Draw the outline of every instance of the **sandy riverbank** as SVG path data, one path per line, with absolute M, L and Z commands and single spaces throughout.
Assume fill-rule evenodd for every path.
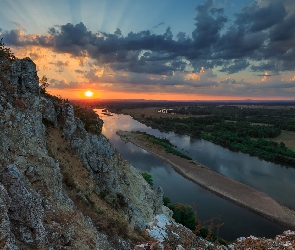
M 186 178 L 203 187 L 225 198 L 251 210 L 283 225 L 288 226 L 295 230 L 295 211 L 281 205 L 269 196 L 246 185 L 213 171 L 197 162 L 194 162 L 166 152 L 160 147 L 144 139 L 142 135 L 126 131 L 118 131 L 117 134 L 125 141 L 129 141 L 151 153 L 158 157 L 163 161 L 172 166 L 174 170 Z

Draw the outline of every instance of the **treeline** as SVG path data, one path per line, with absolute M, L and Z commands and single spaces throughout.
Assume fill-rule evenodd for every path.
M 223 117 L 217 116 L 206 116 L 204 117 L 176 118 L 157 118 L 147 117 L 146 120 L 149 125 L 155 125 L 166 132 L 170 131 L 174 131 L 181 134 L 199 135 L 203 132 L 211 133 L 215 131 L 231 132 L 235 134 L 240 137 L 248 137 L 246 136 L 257 138 L 274 138 L 280 135 L 281 130 L 275 127 L 271 126 L 259 125 L 251 124 L 250 122 L 244 121 L 233 122 L 229 121 L 225 121 Z
M 278 162 L 283 162 L 293 164 L 295 163 L 295 152 L 285 146 L 283 142 L 279 143 L 269 140 L 264 139 L 267 138 L 274 138 L 280 135 L 281 131 L 279 128 L 268 125 L 254 125 L 247 121 L 239 121 L 235 122 L 231 121 L 226 121 L 222 116 L 205 116 L 205 117 L 175 118 L 155 118 L 149 117 L 145 118 L 146 124 L 165 132 L 173 131 L 179 134 L 185 134 L 205 139 L 228 148 L 235 151 L 239 151 L 268 160 Z
M 272 125 L 276 128 L 291 131 L 295 131 L 295 106 L 290 108 L 279 108 L 275 109 L 267 108 L 240 108 L 236 106 L 216 106 L 212 105 L 210 106 L 193 106 L 183 107 L 173 110 L 173 112 L 178 114 L 195 115 L 202 115 L 222 117 L 224 120 L 235 121 L 246 121 L 254 123 L 261 123 L 265 124 Z

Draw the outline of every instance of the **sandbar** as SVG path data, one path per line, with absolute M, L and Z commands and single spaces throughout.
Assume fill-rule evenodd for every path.
M 216 194 L 233 202 L 257 213 L 280 224 L 290 227 L 291 229 L 295 229 L 295 211 L 280 204 L 272 198 L 267 195 L 266 194 L 214 171 L 203 165 L 194 161 L 185 159 L 170 153 L 168 153 L 161 147 L 145 139 L 142 134 L 131 131 L 118 131 L 117 133 L 124 141 L 132 143 L 156 156 L 173 167 L 174 170 L 191 181 Z

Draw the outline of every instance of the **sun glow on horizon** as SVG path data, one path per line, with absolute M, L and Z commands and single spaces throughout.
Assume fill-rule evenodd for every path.
M 92 97 L 93 96 L 93 92 L 89 90 L 84 93 L 86 97 Z

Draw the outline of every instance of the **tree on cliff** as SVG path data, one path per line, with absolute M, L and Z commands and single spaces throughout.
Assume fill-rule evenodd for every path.
M 15 60 L 15 56 L 14 55 L 11 51 L 10 48 L 6 48 L 3 42 L 3 38 L 1 38 L 0 43 L 0 59 L 1 57 L 4 58 L 9 59 L 11 61 Z
M 145 172 L 142 172 L 141 174 L 143 177 L 151 187 L 153 186 L 153 182 L 152 175 L 149 174 Z
M 44 95 L 46 94 L 46 90 L 49 85 L 48 80 L 48 79 L 45 75 L 39 80 L 40 86 L 39 84 L 40 93 Z

